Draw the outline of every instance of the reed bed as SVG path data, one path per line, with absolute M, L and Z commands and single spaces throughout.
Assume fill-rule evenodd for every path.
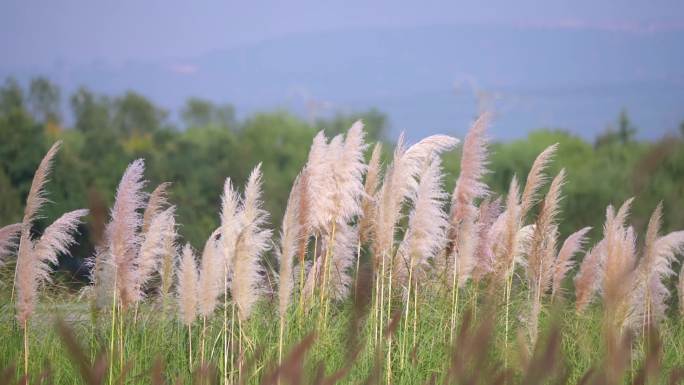
M 355 122 L 347 132 L 328 139 L 323 131 L 314 137 L 308 159 L 293 184 L 281 225 L 272 224 L 263 204 L 261 165 L 256 165 L 242 190 L 227 177 L 216 212 L 219 225 L 198 250 L 177 235 L 176 208 L 169 196 L 170 183 L 163 183 L 148 194 L 144 159 L 135 160 L 123 172 L 108 219 L 90 218 L 91 229 L 103 229 L 90 262 L 91 283 L 78 293 L 67 293 L 49 279 L 58 255 L 67 255 L 87 209 L 68 212 L 39 234 L 31 228 L 45 202 L 49 172 L 60 144 L 54 145 L 36 171 L 22 223 L 0 227 L 0 254 L 5 292 L 2 299 L 0 366 L 6 366 L 4 379 L 24 383 L 209 383 L 318 384 L 347 383 L 396 384 L 439 383 L 679 383 L 684 375 L 684 311 L 676 308 L 684 302 L 684 273 L 675 272 L 684 249 L 684 230 L 661 234 L 665 203 L 655 207 L 645 235 L 638 234 L 628 220 L 632 199 L 606 208 L 604 229 L 581 228 L 563 238 L 559 231 L 563 213 L 563 187 L 570 182 L 564 169 L 552 176 L 547 172 L 559 145 L 552 145 L 537 156 L 527 176 L 513 176 L 507 196 L 495 196 L 485 183 L 489 153 L 487 129 L 491 117 L 486 113 L 475 121 L 462 143 L 460 172 L 453 192 L 444 191 L 441 155 L 458 147 L 459 139 L 439 134 L 407 146 L 402 134 L 392 154 L 384 158 L 379 142 L 369 153 L 362 122 Z

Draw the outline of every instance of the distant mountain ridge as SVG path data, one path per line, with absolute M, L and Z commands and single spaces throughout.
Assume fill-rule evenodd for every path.
M 0 67 L 0 74 L 25 79 L 37 73 L 45 74 L 68 92 L 83 84 L 99 92 L 114 94 L 129 89 L 139 91 L 165 108 L 176 110 L 189 95 L 235 104 L 239 115 L 274 108 L 285 108 L 306 117 L 329 113 L 334 110 L 347 111 L 376 107 L 389 115 L 394 131 L 406 130 L 411 140 L 437 131 L 463 134 L 468 123 L 477 112 L 479 103 L 494 109 L 497 115 L 493 136 L 500 139 L 520 137 L 530 130 L 544 126 L 563 128 L 591 138 L 616 118 L 621 108 L 626 108 L 643 137 L 655 138 L 676 127 L 684 118 L 684 32 L 679 30 L 648 32 L 613 31 L 580 29 L 461 26 L 436 26 L 394 29 L 364 29 L 329 31 L 324 33 L 296 35 L 190 58 L 166 59 L 148 63 L 131 63 L 116 67 L 95 64 L 78 68 L 54 66 L 17 72 Z

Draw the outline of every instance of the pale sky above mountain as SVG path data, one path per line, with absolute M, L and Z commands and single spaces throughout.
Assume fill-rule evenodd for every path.
M 61 86 L 65 96 L 81 85 L 107 95 L 118 95 L 130 89 L 141 93 L 174 115 L 191 95 L 234 105 L 241 117 L 260 111 L 284 108 L 304 117 L 377 108 L 388 114 L 393 131 L 406 130 L 411 139 L 438 132 L 456 132 L 466 126 L 482 105 L 497 112 L 496 138 L 514 138 L 540 127 L 563 128 L 591 139 L 606 129 L 625 108 L 643 137 L 656 138 L 677 129 L 684 116 L 684 0 L 467 0 L 463 1 L 347 0 L 230 1 L 128 0 L 1 0 L 0 13 L 0 80 L 10 76 L 25 84 L 35 75 L 44 75 Z
M 653 30 L 684 28 L 684 0 L 570 0 L 558 1 L 550 0 L 434 1 L 361 0 L 327 1 L 233 1 L 121 0 L 113 1 L 91 0 L 5 0 L 0 3 L 0 49 L 3 53 L 0 63 L 2 68 L 32 67 L 99 63 L 113 65 L 134 61 L 149 61 L 179 57 L 191 57 L 213 51 L 295 34 L 330 30 L 366 27 L 403 27 L 451 24 L 542 26 L 582 29 L 613 29 L 646 32 Z

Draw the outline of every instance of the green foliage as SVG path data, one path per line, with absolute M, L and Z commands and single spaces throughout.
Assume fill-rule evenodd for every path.
M 183 121 L 187 127 L 197 127 L 216 126 L 226 128 L 233 128 L 236 124 L 234 107 L 231 105 L 216 105 L 210 101 L 199 98 L 189 98 L 181 112 L 181 116 Z

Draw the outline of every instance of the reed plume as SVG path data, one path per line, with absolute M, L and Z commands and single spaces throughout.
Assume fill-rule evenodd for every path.
M 493 200 L 486 199 L 480 204 L 477 222 L 477 247 L 475 251 L 476 262 L 473 271 L 472 277 L 474 281 L 478 282 L 486 276 L 494 271 L 495 264 L 494 243 L 497 239 L 494 235 L 500 233 L 494 228 L 496 223 L 502 212 L 501 197 Z
M 176 269 L 177 286 L 176 287 L 176 297 L 180 319 L 184 325 L 188 327 L 188 359 L 189 367 L 192 368 L 192 325 L 197 317 L 198 308 L 199 282 L 199 277 L 194 254 L 189 244 L 186 244 L 183 248 L 179 265 Z
M 330 299 L 339 301 L 348 297 L 352 281 L 350 270 L 353 264 L 356 254 L 358 238 L 358 232 L 355 227 L 347 223 L 340 223 L 336 225 L 336 230 L 334 239 L 326 238 L 322 240 L 321 248 L 325 256 L 326 252 L 330 257 L 329 288 Z
M 17 262 L 17 275 L 16 279 L 17 299 L 17 318 L 20 324 L 24 324 L 29 318 L 33 312 L 36 300 L 38 287 L 41 283 L 50 281 L 49 275 L 53 266 L 58 263 L 58 255 L 67 253 L 69 247 L 75 243 L 74 234 L 81 222 L 81 218 L 89 213 L 87 209 L 81 209 L 66 213 L 46 228 L 42 236 L 37 240 L 27 239 L 31 243 L 24 246 L 31 249 L 21 254 Z
M 114 268 L 115 284 L 119 299 L 124 307 L 139 300 L 137 286 L 138 281 L 137 258 L 142 240 L 139 231 L 142 225 L 142 217 L 139 211 L 145 206 L 144 201 L 145 195 L 142 189 L 146 183 L 143 178 L 144 168 L 144 162 L 141 158 L 131 163 L 124 173 L 117 189 L 114 205 L 111 211 L 110 222 L 106 225 L 105 234 L 107 251 L 106 255 L 110 257 Z
M 494 247 L 494 253 L 496 258 L 495 267 L 497 278 L 494 282 L 505 282 L 507 278 L 512 272 L 518 247 L 517 243 L 520 226 L 520 195 L 517 177 L 514 175 L 510 184 L 506 200 L 506 209 L 493 226 L 494 238 L 502 240 Z
M 547 253 L 549 245 L 557 242 L 556 238 L 558 217 L 560 211 L 561 189 L 565 182 L 565 171 L 562 169 L 552 182 L 535 225 L 533 234 L 531 240 L 530 250 L 527 261 L 528 277 L 530 281 L 530 287 L 537 295 L 541 296 L 551 288 L 555 255 L 555 251 L 551 254 Z
M 45 186 L 52 168 L 53 161 L 62 143 L 57 141 L 48 151 L 40 163 L 35 173 L 26 201 L 21 227 L 15 272 L 15 278 L 17 318 L 24 329 L 34 309 L 38 286 L 41 282 L 49 280 L 50 265 L 57 262 L 57 255 L 66 252 L 68 247 L 73 243 L 72 233 L 80 222 L 80 217 L 87 215 L 87 210 L 78 210 L 65 214 L 46 228 L 42 236 L 38 240 L 34 239 L 32 234 L 33 222 L 37 219 L 39 211 L 47 201 Z
M 187 244 L 183 247 L 179 266 L 176 271 L 177 283 L 176 292 L 180 317 L 181 321 L 187 326 L 191 326 L 197 317 L 199 286 L 199 276 L 194 254 L 189 244 Z
M 45 187 L 50 173 L 52 169 L 53 161 L 61 146 L 61 141 L 56 141 L 51 147 L 41 161 L 34 175 L 30 189 L 26 200 L 26 204 L 22 221 L 22 229 L 20 239 L 27 237 L 34 220 L 37 219 L 38 212 L 47 201 Z
M 516 258 L 516 252 L 519 248 L 517 241 L 517 235 L 524 222 L 528 212 L 539 201 L 538 192 L 547 180 L 544 173 L 559 145 L 555 144 L 548 147 L 537 156 L 528 175 L 522 195 L 520 195 L 518 179 L 514 176 L 511 182 L 506 202 L 506 209 L 501 220 L 496 227 L 500 232 L 503 241 L 501 245 L 495 248 L 496 259 L 495 270 L 500 282 L 506 282 L 513 271 Z
M 89 289 L 92 294 L 93 303 L 96 310 L 101 311 L 112 305 L 112 296 L 115 289 L 115 267 L 109 253 L 109 249 L 101 245 L 96 245 L 94 254 L 86 259 L 85 263 L 90 269 L 90 285 Z
M 424 139 L 407 149 L 404 148 L 404 137 L 402 133 L 395 149 L 392 163 L 388 166 L 384 180 L 378 193 L 377 209 L 375 227 L 374 252 L 377 265 L 382 258 L 386 258 L 388 254 L 394 247 L 396 224 L 401 217 L 401 208 L 407 197 L 416 190 L 418 183 L 416 179 L 426 162 L 433 156 L 437 156 L 442 152 L 453 148 L 459 141 L 455 138 L 443 135 L 435 135 Z
M 565 182 L 565 171 L 561 170 L 557 176 L 553 179 L 537 220 L 531 238 L 527 264 L 527 273 L 531 296 L 531 312 L 528 321 L 528 329 L 532 347 L 536 343 L 538 331 L 538 321 L 543 298 L 549 289 L 551 289 L 558 231 L 557 227 L 558 215 L 560 211 L 561 191 L 562 187 Z
M 158 271 L 161 266 L 162 288 L 161 292 L 163 296 L 167 291 L 171 281 L 167 278 L 169 274 L 168 270 L 173 266 L 168 266 L 168 262 L 162 266 L 162 260 L 167 259 L 173 261 L 175 257 L 175 242 L 176 238 L 175 223 L 175 206 L 171 206 L 153 217 L 149 224 L 140 248 L 139 254 L 137 258 L 136 266 L 136 297 L 141 300 L 144 296 L 144 287 L 154 273 Z
M 375 199 L 381 179 L 381 163 L 382 145 L 379 141 L 374 147 L 369 161 L 364 184 L 364 194 L 362 199 L 361 210 L 362 213 L 359 222 L 359 233 L 360 241 L 363 245 L 372 237 L 373 229 L 373 224 L 375 223 L 376 205 Z
M 261 167 L 259 163 L 251 173 L 245 188 L 244 199 L 239 216 L 243 226 L 237 240 L 234 264 L 234 276 L 232 286 L 232 293 L 241 320 L 246 320 L 251 313 L 252 308 L 257 299 L 260 292 L 262 268 L 260 264 L 260 259 L 263 253 L 268 250 L 271 231 L 264 228 L 267 222 L 268 214 L 263 208 L 261 186 L 262 182 Z
M 9 225 L 0 228 L 0 267 L 2 267 L 3 259 L 4 257 L 8 256 L 11 251 L 15 248 L 21 231 L 21 223 L 17 223 Z
M 324 228 L 329 224 L 328 215 L 331 207 L 334 207 L 333 198 L 331 192 L 331 186 L 335 186 L 335 181 L 333 178 L 331 158 L 328 154 L 330 152 L 327 139 L 321 130 L 314 138 L 310 150 L 306 166 L 307 182 L 307 195 L 313 199 L 307 200 L 310 204 L 308 220 L 308 224 L 311 230 L 320 230 Z
M 178 236 L 176 229 L 175 218 L 172 216 L 167 223 L 166 228 L 166 234 L 163 239 L 163 252 L 161 260 L 160 282 L 159 293 L 161 302 L 164 306 L 168 304 L 167 300 L 173 284 L 174 273 L 176 261 L 178 258 L 178 247 L 177 240 Z
M 671 294 L 663 281 L 675 274 L 671 267 L 676 255 L 684 250 L 684 231 L 674 232 L 664 236 L 659 236 L 662 220 L 662 204 L 659 204 L 654 211 L 649 222 L 645 241 L 644 256 L 640 259 L 636 279 L 635 289 L 632 294 L 632 308 L 630 312 L 630 322 L 633 327 L 640 326 L 642 331 L 650 325 L 658 322 L 664 318 L 667 307 L 665 302 Z
M 168 198 L 168 190 L 171 185 L 171 182 L 165 182 L 158 185 L 149 196 L 148 201 L 143 216 L 142 234 L 146 234 L 154 218 L 170 205 Z
M 300 203 L 302 187 L 301 173 L 295 180 L 289 195 L 287 204 L 283 219 L 280 237 L 280 247 L 278 251 L 279 267 L 278 303 L 279 315 L 279 339 L 278 346 L 279 364 L 281 363 L 286 313 L 289 306 L 294 285 L 293 265 L 296 257 L 299 245 L 299 237 L 303 236 L 301 226 L 301 222 L 299 216 Z M 303 264 L 299 264 L 301 269 Z
M 239 195 L 233 186 L 230 178 L 227 178 L 224 184 L 221 205 L 221 225 L 220 229 L 221 235 L 220 246 L 223 263 L 221 270 L 223 278 L 227 283 L 230 280 L 236 251 L 237 238 L 241 228 L 240 218 L 238 217 L 239 201 Z
M 476 263 L 477 237 L 478 229 L 476 224 L 478 213 L 475 203 L 477 199 L 484 198 L 488 193 L 488 187 L 481 179 L 488 173 L 487 166 L 487 140 L 485 136 L 486 129 L 490 118 L 489 114 L 484 113 L 474 122 L 464 140 L 461 161 L 461 170 L 452 195 L 450 217 L 449 242 L 446 252 L 448 257 L 453 265 L 453 281 L 458 283 L 459 288 L 463 286 L 471 276 Z
M 546 182 L 547 178 L 544 173 L 558 148 L 558 144 L 557 143 L 548 147 L 541 153 L 536 158 L 528 175 L 520 203 L 520 217 L 522 221 L 524 221 L 529 211 L 539 200 L 539 191 Z
M 299 206 L 297 210 L 298 212 L 298 226 L 300 230 L 300 234 L 298 238 L 297 254 L 300 262 L 299 267 L 301 274 L 303 274 L 304 268 L 304 261 L 308 246 L 311 233 L 310 211 L 311 201 L 311 197 L 309 194 L 309 175 L 307 167 L 304 167 L 298 178 L 299 183 L 296 186 L 298 190 L 297 194 Z M 303 281 L 303 280 L 302 277 L 299 278 Z
M 421 174 L 420 180 L 417 191 L 409 195 L 413 206 L 408 221 L 408 227 L 403 240 L 398 249 L 398 260 L 395 266 L 395 277 L 399 283 L 407 286 L 410 285 L 409 276 L 427 273 L 430 262 L 444 246 L 448 220 L 443 208 L 447 195 L 441 187 L 443 177 L 439 157 L 434 157 Z
M 294 183 L 290 193 L 284 215 L 280 237 L 280 247 L 278 251 L 279 261 L 279 308 L 280 318 L 284 317 L 289 306 L 294 285 L 293 264 L 297 255 L 299 240 L 301 236 L 301 223 L 299 217 L 301 184 L 302 183 L 301 176 L 298 176 Z
M 561 294 L 563 280 L 564 280 L 568 272 L 574 267 L 575 263 L 572 259 L 574 255 L 582 251 L 582 247 L 586 239 L 586 235 L 591 229 L 591 227 L 585 227 L 567 237 L 557 255 L 554 264 L 553 268 L 552 291 L 551 295 L 552 299 Z
M 583 312 L 591 302 L 596 292 L 599 290 L 605 257 L 605 240 L 602 240 L 595 246 L 586 253 L 580 265 L 579 272 L 574 278 L 575 292 L 575 304 L 577 312 Z
M 605 249 L 606 255 L 603 270 L 602 294 L 605 306 L 605 326 L 613 330 L 622 330 L 629 314 L 629 298 L 628 294 L 632 291 L 635 280 L 636 254 L 636 236 L 632 227 L 626 228 L 625 223 L 631 207 L 632 198 L 624 203 L 616 214 L 610 205 L 606 211 L 606 221 L 604 227 Z
M 198 285 L 198 311 L 200 315 L 206 318 L 211 316 L 216 308 L 222 287 L 222 274 L 224 263 L 219 245 L 221 233 L 219 228 L 214 231 L 205 243 L 202 253 Z
M 334 185 L 328 187 L 332 189 L 332 205 L 328 210 L 328 223 L 335 221 L 339 223 L 346 223 L 362 213 L 361 202 L 364 192 L 363 176 L 367 167 L 364 160 L 364 152 L 367 146 L 364 141 L 365 135 L 363 123 L 359 120 L 354 123 L 347 133 L 342 143 L 333 139 L 328 155 L 332 159 L 328 162 L 332 167 Z

